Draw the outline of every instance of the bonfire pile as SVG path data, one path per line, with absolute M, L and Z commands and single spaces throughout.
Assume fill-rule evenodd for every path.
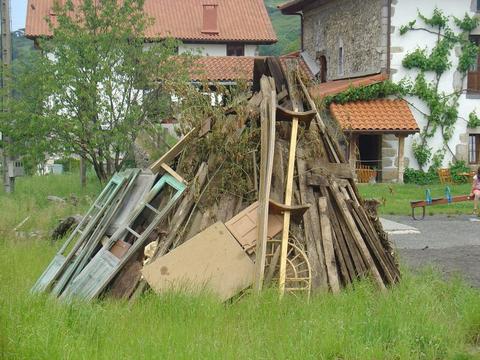
M 303 82 L 294 62 L 281 64 L 276 58 L 260 58 L 255 61 L 254 83 L 250 97 L 231 100 L 228 106 L 201 113 L 181 140 L 147 170 L 130 169 L 114 177 L 34 286 L 32 292 L 47 291 L 63 299 L 81 298 L 89 300 L 102 295 L 133 299 L 150 287 L 158 293 L 171 290 L 193 291 L 206 290 L 213 292 L 222 300 L 228 300 L 250 288 L 259 292 L 264 286 L 277 286 L 280 293 L 308 294 L 312 291 L 337 291 L 360 278 L 369 276 L 381 290 L 398 281 L 400 274 L 389 242 L 374 211 L 367 211 L 355 185 L 353 173 L 337 143 L 322 120 Z

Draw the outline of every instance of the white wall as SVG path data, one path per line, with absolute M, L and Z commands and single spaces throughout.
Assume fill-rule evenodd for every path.
M 413 20 L 417 19 L 417 26 L 424 26 L 417 16 L 417 11 L 430 18 L 435 6 L 442 10 L 445 15 L 453 15 L 461 19 L 466 12 L 474 16 L 473 8 L 476 0 L 421 0 L 400 0 L 393 7 L 392 25 L 395 30 L 391 37 L 391 46 L 392 54 L 391 59 L 392 79 L 395 83 L 406 77 L 410 77 L 413 81 L 418 71 L 403 69 L 402 62 L 405 55 L 418 47 L 431 49 L 436 40 L 435 35 L 420 31 L 410 31 L 401 37 L 399 31 L 401 26 Z M 480 115 L 480 99 L 468 99 L 464 92 L 459 101 L 459 115 L 453 136 L 448 145 L 455 154 L 458 146 L 465 146 L 468 140 L 466 136 L 468 115 L 474 110 Z M 451 59 L 452 65 L 450 70 L 443 75 L 439 88 L 439 92 L 444 92 L 448 94 L 454 92 L 454 77 L 458 62 L 458 58 L 453 49 Z M 426 125 L 426 119 L 419 110 L 428 113 L 428 108 L 419 100 L 415 98 L 406 99 L 420 109 L 418 110 L 411 106 L 414 115 L 421 129 Z M 413 141 L 419 134 L 406 138 L 405 149 L 405 156 L 409 158 L 409 167 L 418 168 L 418 165 L 413 155 L 412 148 Z M 433 149 L 432 153 L 443 147 L 440 131 L 438 130 L 436 136 L 428 140 Z M 447 151 L 445 158 L 444 165 L 448 165 L 453 156 Z M 427 80 L 433 80 L 433 74 L 428 74 Z M 463 86 L 464 90 L 468 84 L 466 78 Z M 452 20 L 451 25 L 452 29 L 457 29 Z M 476 29 L 475 33 L 480 33 L 480 29 Z
M 226 44 L 181 44 L 179 47 L 179 53 L 181 54 L 189 51 L 196 55 L 211 56 L 227 56 L 226 49 Z

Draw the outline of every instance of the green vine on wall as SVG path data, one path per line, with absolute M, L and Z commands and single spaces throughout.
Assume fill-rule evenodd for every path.
M 429 114 L 426 113 L 427 123 L 420 133 L 420 141 L 413 143 L 413 153 L 422 170 L 430 161 L 433 167 L 440 167 L 447 150 L 455 157 L 448 144 L 453 135 L 458 116 L 459 99 L 464 89 L 448 94 L 439 91 L 439 85 L 443 75 L 452 68 L 451 55 L 457 45 L 460 50 L 458 56 L 458 64 L 456 70 L 460 75 L 462 85 L 468 72 L 476 62 L 479 49 L 469 38 L 471 33 L 480 23 L 480 19 L 466 14 L 463 19 L 445 16 L 437 7 L 430 18 L 418 13 L 419 19 L 423 21 L 425 26 L 418 25 L 417 19 L 400 28 L 400 34 L 403 35 L 411 31 L 426 32 L 436 37 L 435 45 L 432 49 L 418 48 L 406 55 L 401 64 L 406 68 L 419 71 L 414 81 L 406 78 L 398 83 L 394 83 L 389 80 L 377 84 L 359 87 L 352 87 L 341 93 L 324 98 L 322 106 L 327 107 L 332 103 L 339 103 L 343 104 L 351 101 L 370 100 L 391 96 L 402 98 L 408 95 L 418 97 L 428 106 Z M 428 140 L 434 137 L 439 130 L 443 140 L 443 147 L 435 152 Z M 474 111 L 469 116 L 467 127 L 480 127 L 480 120 Z M 431 82 L 427 80 L 427 73 L 433 73 L 434 78 Z M 457 29 L 456 33 L 450 26 L 451 18 Z
M 452 137 L 458 117 L 459 99 L 462 93 L 463 89 L 448 94 L 439 91 L 439 84 L 444 74 L 452 68 L 451 53 L 459 45 L 458 64 L 456 70 L 460 75 L 462 85 L 469 70 L 476 62 L 479 49 L 469 38 L 471 33 L 479 24 L 479 19 L 465 14 L 463 19 L 445 16 L 437 7 L 430 18 L 419 13 L 418 17 L 423 21 L 425 27 L 419 26 L 416 19 L 401 28 L 399 34 L 403 35 L 411 31 L 427 32 L 436 36 L 435 46 L 431 50 L 424 48 L 418 48 L 405 56 L 402 63 L 405 68 L 419 71 L 416 78 L 407 91 L 410 95 L 418 97 L 428 106 L 427 125 L 420 131 L 420 140 L 413 144 L 413 151 L 418 163 L 422 169 L 431 160 L 433 165 L 437 166 L 442 163 L 444 155 L 448 150 L 455 159 L 455 155 L 447 144 Z M 443 140 L 443 147 L 433 154 L 428 140 L 434 137 L 439 130 Z M 469 117 L 468 127 L 475 122 L 476 114 L 472 113 Z M 431 82 L 427 81 L 426 73 L 434 73 L 434 78 Z M 456 33 L 450 25 L 451 18 L 457 28 Z

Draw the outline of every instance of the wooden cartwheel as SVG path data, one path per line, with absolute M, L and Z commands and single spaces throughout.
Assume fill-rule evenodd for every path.
M 285 287 L 285 292 L 296 295 L 300 293 L 306 293 L 309 297 L 311 289 L 311 267 L 305 252 L 298 247 L 291 239 L 288 243 L 287 256 L 287 261 Z M 267 285 L 272 282 L 278 285 L 280 269 L 280 254 L 282 240 L 267 240 L 265 275 L 265 284 Z

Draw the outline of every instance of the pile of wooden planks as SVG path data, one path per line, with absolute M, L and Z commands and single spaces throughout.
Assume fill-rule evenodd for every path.
M 337 292 L 360 278 L 370 277 L 382 290 L 400 280 L 400 273 L 390 243 L 375 214 L 367 209 L 358 193 L 352 172 L 336 140 L 322 120 L 293 61 L 283 66 L 276 58 L 260 58 L 255 60 L 254 81 L 251 94 L 244 102 L 236 99 L 225 106 L 223 115 L 219 110 L 209 112 L 208 118 L 201 118 L 206 112 L 199 111 L 195 124 L 180 141 L 146 171 L 132 170 L 107 186 L 100 205 L 97 201 L 71 236 L 34 287 L 32 291 L 50 291 L 64 299 L 80 298 L 90 300 L 103 294 L 117 297 L 134 299 L 149 287 L 159 293 L 171 290 L 211 291 L 224 301 L 251 287 L 257 292 L 268 286 L 278 287 L 280 296 L 321 291 Z M 149 183 L 138 183 L 139 174 L 150 173 Z

